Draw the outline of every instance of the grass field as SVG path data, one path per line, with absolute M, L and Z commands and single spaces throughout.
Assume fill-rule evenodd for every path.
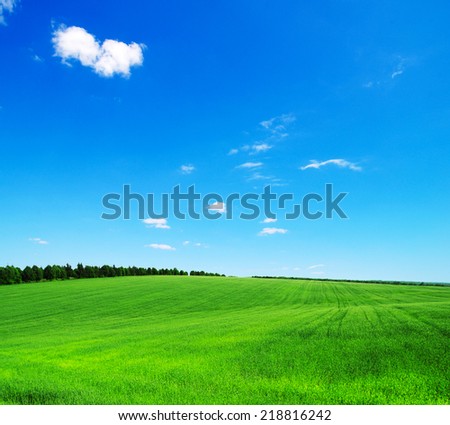
M 81 280 L 0 287 L 0 403 L 5 404 L 449 404 L 449 383 L 450 288 L 257 279 L 156 276 Z

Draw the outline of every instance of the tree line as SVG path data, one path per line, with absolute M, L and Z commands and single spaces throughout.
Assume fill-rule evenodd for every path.
M 37 266 L 27 266 L 23 269 L 12 266 L 0 267 L 0 285 L 6 285 L 46 281 L 76 279 L 99 278 L 111 277 L 132 276 L 166 275 L 181 276 L 214 276 L 221 277 L 226 276 L 215 273 L 210 273 L 203 271 L 193 271 L 189 272 L 175 268 L 170 269 L 164 268 L 158 269 L 154 267 L 145 268 L 132 266 L 130 267 L 120 267 L 105 265 L 100 267 L 85 265 L 80 263 L 74 268 L 68 264 L 64 266 L 54 265 L 49 265 L 44 268 Z

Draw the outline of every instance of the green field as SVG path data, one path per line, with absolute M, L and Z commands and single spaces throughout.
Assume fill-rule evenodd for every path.
M 9 404 L 449 404 L 449 380 L 450 288 L 259 279 L 154 276 L 81 280 L 0 287 L 0 403 Z

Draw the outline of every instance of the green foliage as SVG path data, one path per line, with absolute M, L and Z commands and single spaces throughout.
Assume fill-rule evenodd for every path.
M 128 277 L 7 286 L 0 287 L 0 403 L 12 404 L 348 404 L 449 404 L 450 377 L 449 324 L 450 290 L 445 287 L 386 285 L 287 280 L 164 276 Z M 129 273 L 129 268 L 118 268 L 117 273 Z
M 131 276 L 168 275 L 181 276 L 188 276 L 187 272 L 176 268 L 170 269 L 162 269 L 137 267 L 133 266 L 128 268 L 105 265 L 101 267 L 85 265 L 79 263 L 75 270 L 68 263 L 64 266 L 52 265 L 45 266 L 45 269 L 35 266 L 31 267 L 27 266 L 22 270 L 13 266 L 0 267 L 0 285 L 7 285 L 21 283 L 26 283 L 39 282 L 44 279 L 48 281 L 57 280 L 95 278 Z M 210 276 L 225 276 L 215 273 L 195 272 L 191 272 L 191 275 L 195 275 Z
M 21 283 L 22 281 L 22 275 L 21 270 L 15 267 L 11 266 L 8 266 L 4 267 L 0 267 L 0 284 L 8 285 Z

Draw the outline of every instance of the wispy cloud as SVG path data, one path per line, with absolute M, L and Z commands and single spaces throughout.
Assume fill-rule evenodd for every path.
M 149 219 L 144 219 L 143 222 L 149 227 L 160 229 L 170 229 L 170 227 L 167 223 L 167 219 L 161 218 L 162 219 L 147 218 Z
M 235 155 L 239 153 L 240 152 L 247 153 L 251 155 L 254 155 L 265 152 L 273 148 L 273 145 L 270 145 L 264 142 L 258 142 L 252 145 L 246 145 L 242 146 L 239 148 L 231 149 L 228 153 L 228 155 Z
M 18 2 L 17 0 L 0 0 L 0 22 L 1 26 L 6 24 L 5 19 L 5 13 L 12 13 Z
M 260 144 L 255 144 L 252 146 L 252 150 L 254 154 L 262 153 L 267 151 L 273 148 L 273 146 L 266 143 L 258 143 Z
M 259 167 L 260 167 L 264 164 L 261 162 L 246 162 L 236 167 L 236 168 L 245 169 L 251 169 Z
M 300 167 L 301 170 L 312 169 L 319 169 L 322 167 L 330 165 L 335 165 L 341 168 L 346 168 L 350 169 L 354 171 L 361 171 L 363 167 L 361 167 L 356 164 L 343 159 L 332 159 L 320 162 L 311 159 L 310 164 Z
M 181 173 L 186 174 L 186 175 L 191 174 L 194 170 L 195 172 L 195 167 L 192 165 L 182 165 L 180 168 Z
M 400 69 L 395 71 L 391 74 L 391 78 L 394 79 L 399 76 L 403 74 L 404 70 Z
M 311 270 L 323 267 L 325 267 L 325 265 L 323 264 L 318 264 L 310 266 L 309 265 L 308 269 Z
M 191 246 L 199 248 L 208 248 L 208 245 L 203 243 L 198 242 L 184 241 L 183 244 L 185 246 Z
M 70 65 L 70 60 L 77 60 L 84 66 L 92 68 L 94 72 L 103 77 L 111 77 L 117 74 L 128 78 L 131 74 L 130 69 L 135 66 L 139 66 L 143 64 L 143 54 L 144 44 L 138 44 L 134 42 L 130 44 L 115 40 L 107 39 L 101 43 L 92 35 L 83 28 L 75 26 L 68 27 L 61 25 L 53 34 L 52 40 L 56 56 L 60 57 L 64 63 Z
M 41 245 L 48 245 L 49 243 L 49 242 L 40 238 L 29 238 L 29 242 L 30 241 L 36 244 Z
M 167 244 L 148 244 L 150 245 L 145 245 L 145 247 L 159 250 L 168 251 L 174 251 L 177 249 Z
M 401 56 L 402 55 L 394 55 L 390 60 L 390 69 L 389 73 L 384 72 L 384 75 L 379 75 L 377 79 L 373 79 L 366 82 L 362 86 L 367 89 L 372 89 L 390 84 L 393 80 L 397 79 L 404 74 L 408 67 L 414 63 L 414 58 Z
M 406 68 L 406 67 L 408 60 L 405 58 L 401 56 L 398 56 L 397 61 L 398 61 L 393 70 L 391 74 L 391 79 L 393 79 L 397 78 L 403 74 Z
M 265 236 L 277 234 L 285 234 L 289 231 L 287 229 L 271 227 L 267 227 L 269 228 L 265 228 L 260 232 L 257 234 L 260 236 Z
M 286 130 L 286 126 L 296 121 L 296 115 L 289 113 L 291 114 L 283 114 L 260 122 L 260 126 L 261 126 L 267 130 L 271 131 L 273 133 L 279 133 Z
M 296 116 L 293 114 L 284 114 L 259 122 L 260 132 L 263 131 L 264 136 L 258 138 L 259 140 L 255 141 L 251 144 L 247 144 L 240 147 L 231 149 L 228 153 L 228 155 L 235 155 L 241 152 L 251 155 L 255 155 L 266 152 L 272 149 L 277 142 L 289 136 L 288 129 L 289 125 L 296 121 Z
M 278 219 L 274 218 L 266 218 L 261 222 L 264 223 L 274 223 L 278 221 Z

